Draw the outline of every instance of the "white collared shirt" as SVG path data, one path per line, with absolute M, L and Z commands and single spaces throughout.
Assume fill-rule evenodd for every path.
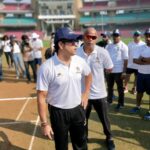
M 113 73 L 119 73 L 123 72 L 124 63 L 125 62 L 123 61 L 128 59 L 128 48 L 126 44 L 121 41 L 120 42 L 116 44 L 112 43 L 107 45 L 106 48 L 108 51 L 112 60 L 114 66 L 112 72 Z
M 33 50 L 34 56 L 34 58 L 42 58 L 42 54 L 41 50 L 38 49 L 43 48 L 43 43 L 41 39 L 37 39 L 34 41 L 29 42 L 31 43 L 31 46 Z
M 150 47 L 145 44 L 145 45 L 140 46 L 136 53 L 134 53 L 133 59 L 137 59 L 142 56 L 143 57 L 149 58 L 150 56 Z M 150 64 L 146 65 L 138 65 L 138 72 L 144 74 L 150 74 Z
M 61 62 L 57 56 L 57 54 L 55 54 L 55 55 L 42 64 L 40 68 L 38 73 L 37 84 L 37 90 L 44 91 L 48 91 L 47 102 L 51 105 L 60 108 L 64 109 L 68 109 L 73 108 L 81 104 L 81 80 L 82 76 L 87 76 L 91 72 L 89 67 L 85 61 L 81 58 L 77 56 L 72 56 L 70 65 L 65 65 Z
M 103 48 L 96 45 L 95 44 L 93 52 L 88 56 L 84 51 L 83 48 L 83 46 L 77 49 L 77 55 L 85 59 L 85 60 L 89 65 L 91 69 L 92 75 L 92 83 L 90 93 L 89 99 L 96 99 L 105 98 L 107 95 L 105 83 L 104 72 L 104 68 L 107 69 L 111 69 L 113 66 L 113 64 L 109 55 L 107 51 Z M 84 86 L 82 86 L 82 90 L 84 90 Z M 84 79 L 83 80 L 84 82 Z
M 137 43 L 136 43 L 133 41 L 129 43 L 128 46 L 129 51 L 128 52 L 129 56 L 128 60 L 128 64 L 127 67 L 129 68 L 138 69 L 138 65 L 134 63 L 133 62 L 133 56 L 135 52 L 136 54 L 140 46 L 145 44 L 145 42 L 141 41 L 140 41 Z

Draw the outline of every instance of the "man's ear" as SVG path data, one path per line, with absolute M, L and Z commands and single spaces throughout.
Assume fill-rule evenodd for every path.
M 59 41 L 58 43 L 59 49 L 63 49 L 63 45 L 64 45 L 62 41 Z

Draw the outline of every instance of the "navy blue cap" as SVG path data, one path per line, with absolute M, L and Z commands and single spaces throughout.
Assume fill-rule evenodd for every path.
M 75 41 L 79 39 L 81 36 L 82 35 L 76 34 L 68 27 L 61 27 L 63 28 L 59 28 L 55 33 L 54 43 L 56 43 L 61 40 L 65 39 L 66 40 L 75 40 Z
M 141 34 L 142 33 L 138 30 L 136 30 L 133 35 L 136 36 L 140 36 Z
M 147 29 L 146 29 L 144 34 L 146 34 L 144 35 L 150 34 L 150 28 L 149 28 Z
M 116 35 L 120 36 L 120 32 L 119 29 L 115 29 L 115 31 L 114 29 L 112 35 L 115 36 Z

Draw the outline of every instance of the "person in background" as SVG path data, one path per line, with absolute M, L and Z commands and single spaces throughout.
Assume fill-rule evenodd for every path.
M 55 33 L 53 31 L 51 34 L 50 43 L 50 47 L 46 49 L 44 56 L 45 56 L 45 59 L 47 59 L 53 56 L 54 54 L 54 39 Z
M 72 142 L 73 150 L 87 150 L 86 132 L 85 131 L 86 119 L 84 110 L 87 106 L 92 77 L 91 72 L 89 67 L 83 59 L 75 54 L 76 54 L 78 36 L 69 28 L 65 27 L 58 29 L 55 34 L 55 41 L 54 39 L 55 47 L 55 55 L 50 58 L 44 62 L 40 68 L 38 73 L 37 84 L 37 99 L 39 116 L 40 116 L 42 130 L 44 135 L 52 139 L 54 135 L 55 146 L 56 150 L 68 150 L 68 132 L 70 132 L 71 142 Z M 81 80 L 82 76 L 85 76 L 85 90 L 83 94 L 81 94 Z M 46 102 L 47 100 L 50 116 L 51 126 L 48 124 L 46 112 L 47 112 L 47 106 Z
M 126 77 L 124 83 L 124 93 L 127 93 L 128 91 L 128 83 L 130 79 L 131 74 L 134 73 L 135 78 L 134 80 L 133 87 L 131 91 L 132 94 L 136 94 L 136 87 L 137 77 L 138 69 L 138 65 L 133 62 L 133 58 L 134 52 L 135 54 L 138 50 L 140 46 L 145 44 L 146 43 L 142 41 L 141 38 L 141 32 L 137 30 L 137 31 L 134 32 L 133 37 L 133 41 L 128 44 L 128 50 L 129 48 L 128 55 L 129 55 L 127 68 L 126 73 Z
M 97 113 L 102 123 L 103 129 L 106 136 L 106 142 L 108 149 L 109 150 L 115 150 L 115 146 L 114 142 L 112 138 L 112 132 L 111 134 L 110 124 L 108 116 L 108 112 L 107 95 L 105 83 L 104 72 L 104 68 L 107 73 L 110 73 L 113 67 L 113 64 L 109 55 L 108 51 L 103 48 L 96 45 L 96 41 L 98 37 L 97 32 L 95 29 L 95 28 L 90 27 L 85 30 L 83 38 L 83 43 L 84 43 L 82 47 L 78 48 L 77 53 L 77 55 L 84 59 L 87 62 L 91 69 L 92 75 L 92 83 L 89 96 L 88 105 L 86 110 L 87 128 L 86 126 L 87 132 L 87 139 L 88 137 L 88 120 L 90 116 L 91 111 L 93 106 Z M 84 87 L 81 88 L 84 89 Z
M 102 40 L 96 43 L 98 46 L 105 48 L 108 44 L 112 43 L 110 39 L 110 36 L 108 32 L 106 31 L 102 33 L 101 34 Z
M 11 50 L 10 40 L 8 36 L 6 35 L 4 35 L 2 39 L 3 42 L 2 43 L 3 52 L 4 52 L 8 66 L 9 69 L 13 67 L 13 58 Z
M 145 38 L 145 42 L 146 44 L 139 47 L 138 51 L 135 54 L 134 52 L 133 61 L 134 63 L 138 64 L 138 68 L 137 83 L 137 88 L 136 103 L 136 107 L 135 107 L 129 112 L 134 113 L 138 113 L 140 111 L 141 107 L 141 103 L 143 96 L 144 92 L 146 92 L 149 96 L 150 94 L 150 28 L 146 29 L 146 30 L 144 34 Z
M 21 52 L 21 49 L 19 44 L 17 40 L 15 35 L 12 35 L 10 38 L 11 48 L 13 56 L 14 63 L 16 72 L 16 79 L 19 79 L 20 77 L 20 70 L 21 70 L 23 78 L 25 79 L 26 77 L 26 73 L 24 64 Z
M 29 65 L 31 67 L 33 74 L 34 82 L 36 82 L 36 71 L 34 58 L 33 53 L 33 51 L 30 45 L 29 38 L 27 35 L 22 35 L 21 49 L 22 49 L 23 58 L 26 71 L 27 79 L 28 79 L 28 83 L 32 82 L 31 81 L 31 77 L 29 69 Z
M 41 39 L 40 39 L 38 34 L 36 33 L 32 33 L 31 38 L 31 42 L 30 40 L 31 47 L 33 51 L 34 55 L 34 59 L 36 67 L 36 73 L 39 67 L 42 63 L 42 57 L 43 43 Z
M 0 34 L 0 80 L 1 82 L 3 78 L 3 74 L 2 63 L 2 59 L 3 51 L 2 38 L 2 34 Z
M 112 101 L 113 91 L 114 84 L 116 81 L 118 93 L 118 103 L 116 107 L 115 106 L 116 111 L 119 111 L 124 105 L 124 96 L 123 79 L 125 78 L 126 74 L 127 63 L 128 57 L 128 48 L 126 44 L 121 41 L 120 32 L 118 29 L 115 29 L 113 32 L 112 36 L 113 38 L 113 43 L 107 45 L 106 48 L 108 51 L 112 60 L 114 66 L 112 72 L 108 74 L 107 75 L 108 94 L 108 101 L 111 105 Z

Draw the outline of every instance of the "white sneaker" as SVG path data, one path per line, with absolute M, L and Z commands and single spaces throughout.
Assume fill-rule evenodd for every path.
M 19 78 L 17 75 L 16 79 L 18 80 Z

